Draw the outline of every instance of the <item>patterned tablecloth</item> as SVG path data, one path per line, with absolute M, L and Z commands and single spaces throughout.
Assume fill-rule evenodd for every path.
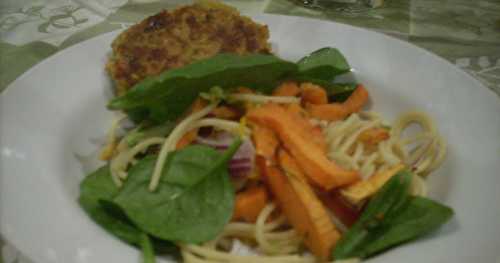
M 246 13 L 270 13 L 309 17 L 336 21 L 374 30 L 402 39 L 431 51 L 457 65 L 481 81 L 486 86 L 500 95 L 500 0 L 384 0 L 287 0 L 227 0 L 226 2 Z M 21 74 L 44 59 L 63 49 L 95 36 L 128 26 L 164 8 L 170 8 L 188 2 L 176 0 L 1 0 L 0 5 L 0 92 Z M 5 240 L 0 240 L 0 263 L 24 263 L 31 262 Z M 383 2 L 382 7 L 374 7 Z

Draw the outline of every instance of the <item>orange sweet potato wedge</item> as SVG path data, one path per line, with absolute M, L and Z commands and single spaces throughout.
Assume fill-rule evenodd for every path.
M 390 135 L 388 130 L 380 127 L 375 127 L 362 132 L 357 139 L 366 145 L 370 145 L 373 146 L 385 140 L 389 139 Z
M 183 137 L 177 142 L 176 147 L 177 150 L 181 149 L 192 143 L 196 138 L 198 134 L 198 129 L 195 129 L 190 131 L 183 135 Z M 200 111 L 208 105 L 207 101 L 201 98 L 197 98 L 192 104 L 190 107 L 189 112 L 188 110 L 187 115 Z
M 235 92 L 235 93 L 242 94 L 255 94 L 255 91 L 254 90 L 247 87 L 238 87 Z
M 307 105 L 307 109 L 310 115 L 315 118 L 322 120 L 331 121 L 335 121 L 345 119 L 350 113 L 347 109 L 346 107 L 339 103 L 330 103 L 332 104 L 327 104 L 317 105 L 311 104 Z
M 279 141 L 274 131 L 267 127 L 259 124 L 252 124 L 252 138 L 256 151 L 256 155 L 261 156 L 267 159 L 273 159 L 277 148 L 279 144 Z
M 400 170 L 404 169 L 405 165 L 403 164 L 398 164 L 382 172 L 376 173 L 371 176 L 366 180 L 359 181 L 340 190 L 340 192 L 344 198 L 353 204 L 358 204 L 362 201 L 366 199 L 374 194 L 393 176 Z
M 320 86 L 310 83 L 302 83 L 300 87 L 301 89 L 301 93 L 302 101 L 305 103 L 315 104 L 319 105 L 328 103 L 328 97 L 326 91 Z
M 312 140 L 315 143 L 326 153 L 327 147 L 326 139 L 322 132 L 321 128 L 312 124 L 307 117 L 308 115 L 307 111 L 298 104 L 288 104 L 290 105 L 285 105 L 285 109 L 292 115 L 298 125 L 300 125 L 300 129 L 299 131 L 304 138 Z
M 263 161 L 258 161 L 258 165 L 273 196 L 290 223 L 303 239 L 305 244 L 315 256 L 319 258 L 322 262 L 330 259 L 332 249 L 340 238 L 340 234 L 333 224 L 327 210 L 318 199 L 311 188 L 305 181 L 301 180 L 294 176 L 288 176 L 276 166 L 270 165 Z
M 233 214 L 233 220 L 238 221 L 243 221 L 251 223 L 255 223 L 259 215 L 264 208 L 267 204 L 269 200 L 268 195 L 266 189 L 262 186 L 255 186 L 237 194 L 236 194 L 234 211 Z
M 322 120 L 333 121 L 341 120 L 345 118 L 352 113 L 359 112 L 363 106 L 367 103 L 369 96 L 368 92 L 362 85 L 358 85 L 358 86 L 345 102 L 341 103 L 321 104 L 322 105 L 308 104 L 307 106 L 307 110 L 311 116 Z
M 350 184 L 360 179 L 359 172 L 346 170 L 342 168 L 332 161 L 328 159 L 324 151 L 311 139 L 312 135 L 307 137 L 303 135 L 302 126 L 297 121 L 295 117 L 289 113 L 282 107 L 275 104 L 267 104 L 251 110 L 247 114 L 247 118 L 252 121 L 265 126 L 271 129 L 277 134 L 285 149 L 287 149 L 296 160 L 308 179 L 319 187 L 328 190 L 333 188 Z
M 297 96 L 300 94 L 301 90 L 296 82 L 290 81 L 286 81 L 281 84 L 274 90 L 272 95 L 275 96 Z
M 302 171 L 300 167 L 296 161 L 285 149 L 281 148 L 279 148 L 277 156 L 278 156 L 277 160 L 279 165 L 284 172 L 289 175 L 293 176 L 302 181 L 306 182 L 307 180 Z
M 211 113 L 217 118 L 225 119 L 230 120 L 238 120 L 241 116 L 242 115 L 240 111 L 238 109 L 228 106 L 223 106 L 225 105 L 215 108 Z
M 198 134 L 198 129 L 194 129 L 184 134 L 181 138 L 177 143 L 176 146 L 176 150 L 179 150 L 187 146 L 193 142 L 196 138 Z
M 363 85 L 358 85 L 354 91 L 349 97 L 343 104 L 347 109 L 349 111 L 352 113 L 357 112 L 359 112 L 362 108 L 368 101 L 369 97 L 369 93 Z

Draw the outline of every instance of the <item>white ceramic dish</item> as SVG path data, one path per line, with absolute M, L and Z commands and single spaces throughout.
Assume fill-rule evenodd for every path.
M 414 46 L 380 34 L 340 24 L 293 17 L 258 15 L 256 19 L 269 25 L 272 42 L 277 44 L 279 56 L 294 60 L 320 47 L 335 46 L 341 50 L 355 70 L 356 78 L 367 86 L 372 96 L 374 109 L 383 113 L 388 119 L 405 110 L 419 109 L 430 113 L 437 121 L 439 129 L 449 143 L 449 152 L 446 162 L 429 180 L 430 193 L 432 197 L 453 207 L 456 212 L 455 218 L 437 233 L 374 258 L 374 262 L 496 262 L 500 254 L 500 190 L 500 100 L 497 96 L 468 75 L 442 59 Z M 58 53 L 30 70 L 10 85 L 0 98 L 0 163 L 1 173 L 0 196 L 0 219 L 1 233 L 18 248 L 37 263 L 54 262 L 77 262 L 84 263 L 113 262 L 132 263 L 139 262 L 138 251 L 114 238 L 89 219 L 76 201 L 79 191 L 78 184 L 86 172 L 97 165 L 90 156 L 96 151 L 95 138 L 103 137 L 113 115 L 104 108 L 109 96 L 110 83 L 104 69 L 111 41 L 118 33 L 109 33 L 82 43 Z

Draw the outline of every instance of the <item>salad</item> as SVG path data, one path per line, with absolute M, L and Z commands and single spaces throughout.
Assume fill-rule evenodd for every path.
M 350 65 L 336 48 L 326 47 L 314 52 L 294 63 L 270 54 L 221 54 L 142 80 L 124 94 L 111 100 L 107 108 L 118 112 L 100 156 L 107 163 L 82 180 L 79 202 L 90 217 L 111 234 L 142 251 L 144 262 L 155 262 L 156 256 L 166 255 L 185 262 L 357 262 L 434 231 L 453 217 L 453 209 L 426 197 L 425 179 L 444 161 L 447 147 L 431 118 L 422 112 L 403 113 L 393 123 L 388 123 L 376 112 L 365 110 L 370 98 L 368 88 L 359 83 L 335 83 L 337 77 L 350 71 Z M 421 130 L 408 135 L 407 129 L 416 123 Z

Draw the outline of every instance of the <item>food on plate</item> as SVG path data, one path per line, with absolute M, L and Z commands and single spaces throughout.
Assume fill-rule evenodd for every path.
M 120 116 L 113 122 L 100 157 L 108 163 L 82 180 L 79 202 L 92 219 L 113 235 L 143 251 L 144 262 L 155 262 L 156 256 L 168 255 L 185 262 L 357 262 L 429 233 L 447 222 L 454 215 L 451 208 L 427 198 L 425 179 L 445 160 L 446 145 L 432 119 L 423 112 L 402 113 L 394 122 L 389 123 L 376 112 L 367 109 L 371 88 L 359 83 L 335 83 L 337 77 L 350 71 L 350 66 L 338 49 L 327 47 L 313 52 L 297 62 L 291 62 L 270 54 L 224 53 L 166 70 L 140 81 L 110 101 L 108 107 Z
M 193 62 L 213 56 L 219 53 L 235 53 L 239 54 L 258 53 L 270 53 L 270 46 L 268 42 L 269 33 L 267 27 L 254 22 L 250 18 L 240 15 L 236 9 L 215 2 L 205 1 L 189 6 L 185 6 L 171 11 L 165 10 L 131 27 L 120 34 L 112 44 L 113 54 L 106 67 L 116 85 L 117 94 L 123 94 L 135 84 L 149 76 L 154 76 L 165 70 L 182 67 Z

